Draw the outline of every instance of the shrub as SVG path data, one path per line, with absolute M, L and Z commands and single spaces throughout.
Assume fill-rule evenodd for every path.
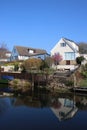
M 86 59 L 82 56 L 78 57 L 76 59 L 77 64 L 80 64 L 81 66 L 81 62 L 85 60 Z
M 74 82 L 72 81 L 68 81 L 64 84 L 67 86 L 73 86 L 74 84 Z
M 9 87 L 11 88 L 15 91 L 19 91 L 20 89 L 21 92 L 25 92 L 29 90 L 30 90 L 31 87 L 31 83 L 26 80 L 15 79 L 11 81 L 8 83 L 12 86 Z
M 18 63 L 17 65 L 16 63 L 14 66 L 14 71 L 18 71 L 19 67 Z
M 87 71 L 83 71 L 82 74 L 83 77 L 86 78 L 87 78 Z

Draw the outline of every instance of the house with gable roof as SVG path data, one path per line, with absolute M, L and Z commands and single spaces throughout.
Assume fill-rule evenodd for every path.
M 61 38 L 57 43 L 52 49 L 51 52 L 51 56 L 52 56 L 58 53 L 59 54 L 62 56 L 62 61 L 58 64 L 60 65 L 55 66 L 55 64 L 53 64 L 54 69 L 56 66 L 57 68 L 58 69 L 68 69 L 72 70 L 76 68 L 74 67 L 78 67 L 76 65 L 76 59 L 79 55 L 80 57 L 79 50 L 79 46 L 73 41 L 66 38 Z
M 5 49 L 1 48 L 0 49 L 0 64 L 6 62 L 10 61 L 11 52 Z
M 33 48 L 29 47 L 19 46 L 14 46 L 11 54 L 11 61 L 20 60 L 25 60 L 31 57 L 35 57 L 39 58 L 44 59 L 46 55 L 47 55 L 49 54 L 45 51 L 47 50 Z

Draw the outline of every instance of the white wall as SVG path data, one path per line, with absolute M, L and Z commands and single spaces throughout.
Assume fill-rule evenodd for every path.
M 65 59 L 65 52 L 73 52 L 73 51 L 66 43 L 66 46 L 65 47 L 61 47 L 61 45 L 59 44 L 64 43 L 63 39 L 61 37 L 61 39 L 54 47 L 51 51 L 51 56 L 55 54 L 56 53 L 60 53 L 58 54 L 62 55 L 64 61 Z
M 55 66 L 53 63 L 52 68 L 60 70 L 68 70 L 66 69 L 72 70 L 76 70 L 74 69 L 78 68 L 78 64 L 77 66 L 73 65 L 59 65 Z
M 21 60 L 26 60 L 30 57 L 26 56 L 18 56 L 18 59 Z
M 1 68 L 3 68 L 5 72 L 11 71 L 14 70 L 14 65 L 10 65 L 12 66 L 1 66 Z
M 79 49 L 77 45 L 75 43 L 71 42 L 68 41 L 68 42 L 68 44 L 65 45 L 67 46 L 62 47 L 60 44 L 63 43 L 65 43 L 62 37 L 58 43 L 57 41 L 57 43 L 53 48 L 51 51 L 51 56 L 55 54 L 56 53 L 60 53 L 58 54 L 62 55 L 64 61 L 65 59 L 65 52 L 74 52 L 72 48 L 71 48 L 69 47 L 71 46 L 73 46 L 73 48 L 74 48 L 78 51 Z M 79 53 L 77 52 L 76 51 L 75 56 L 78 57 L 79 55 Z M 69 44 L 68 46 L 69 43 L 71 45 L 69 46 Z

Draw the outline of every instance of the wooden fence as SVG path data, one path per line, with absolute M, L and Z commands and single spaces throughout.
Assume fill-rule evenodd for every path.
M 20 79 L 24 79 L 32 82 L 39 83 L 37 82 L 41 83 L 39 82 L 46 83 L 47 83 L 48 75 L 46 74 L 30 73 L 17 73 L 5 72 L 1 72 L 1 76 L 5 75 L 6 76 L 13 76 L 15 78 Z

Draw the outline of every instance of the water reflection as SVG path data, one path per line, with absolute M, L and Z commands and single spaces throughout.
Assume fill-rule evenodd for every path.
M 70 129 L 72 128 L 70 121 L 70 119 L 73 125 L 73 129 L 76 129 L 76 123 L 79 128 L 79 124 L 83 122 L 81 129 L 82 129 L 83 125 L 87 128 L 87 126 L 84 120 L 82 114 L 81 116 L 81 112 L 87 112 L 84 110 L 87 110 L 87 97 L 85 96 L 72 95 L 60 94 L 62 95 L 57 94 L 37 93 L 38 94 L 34 93 L 29 96 L 24 97 L 20 96 L 16 97 L 0 97 L 0 129 L 2 128 L 3 130 L 7 128 L 14 130 L 19 129 L 24 129 L 28 130 L 29 129 L 33 130 L 37 128 L 38 129 L 46 130 L 51 129 L 55 130 L 62 129 L 62 125 L 63 126 L 65 130 L 67 128 L 66 124 L 67 124 Z M 85 120 L 87 120 L 87 113 L 85 113 Z M 67 121 L 66 123 L 64 122 Z M 80 121 L 79 119 L 80 117 Z
M 0 97 L 0 113 L 2 113 L 8 109 L 10 108 L 8 107 L 28 106 L 26 107 L 40 108 L 49 107 L 58 118 L 60 121 L 63 120 L 70 118 L 72 118 L 78 110 L 79 109 L 81 109 L 86 110 L 87 108 L 87 98 L 86 96 L 82 96 L 72 95 L 72 97 L 68 97 L 68 99 L 66 95 L 62 97 L 63 96 L 48 94 L 36 94 L 32 96 L 28 96 L 22 97 L 24 96 L 12 97 L 4 97 L 6 96 Z
M 7 113 L 7 111 L 11 106 L 12 108 L 13 103 L 14 105 L 15 99 L 16 98 L 3 97 L 1 97 L 0 100 L 0 115 L 3 115 L 6 111 Z
M 58 104 L 60 104 L 58 108 L 56 108 L 52 107 L 51 109 L 58 118 L 60 121 L 65 120 L 71 118 L 75 115 L 78 110 L 78 108 L 77 108 L 74 100 L 72 100 L 65 98 L 58 98 Z

